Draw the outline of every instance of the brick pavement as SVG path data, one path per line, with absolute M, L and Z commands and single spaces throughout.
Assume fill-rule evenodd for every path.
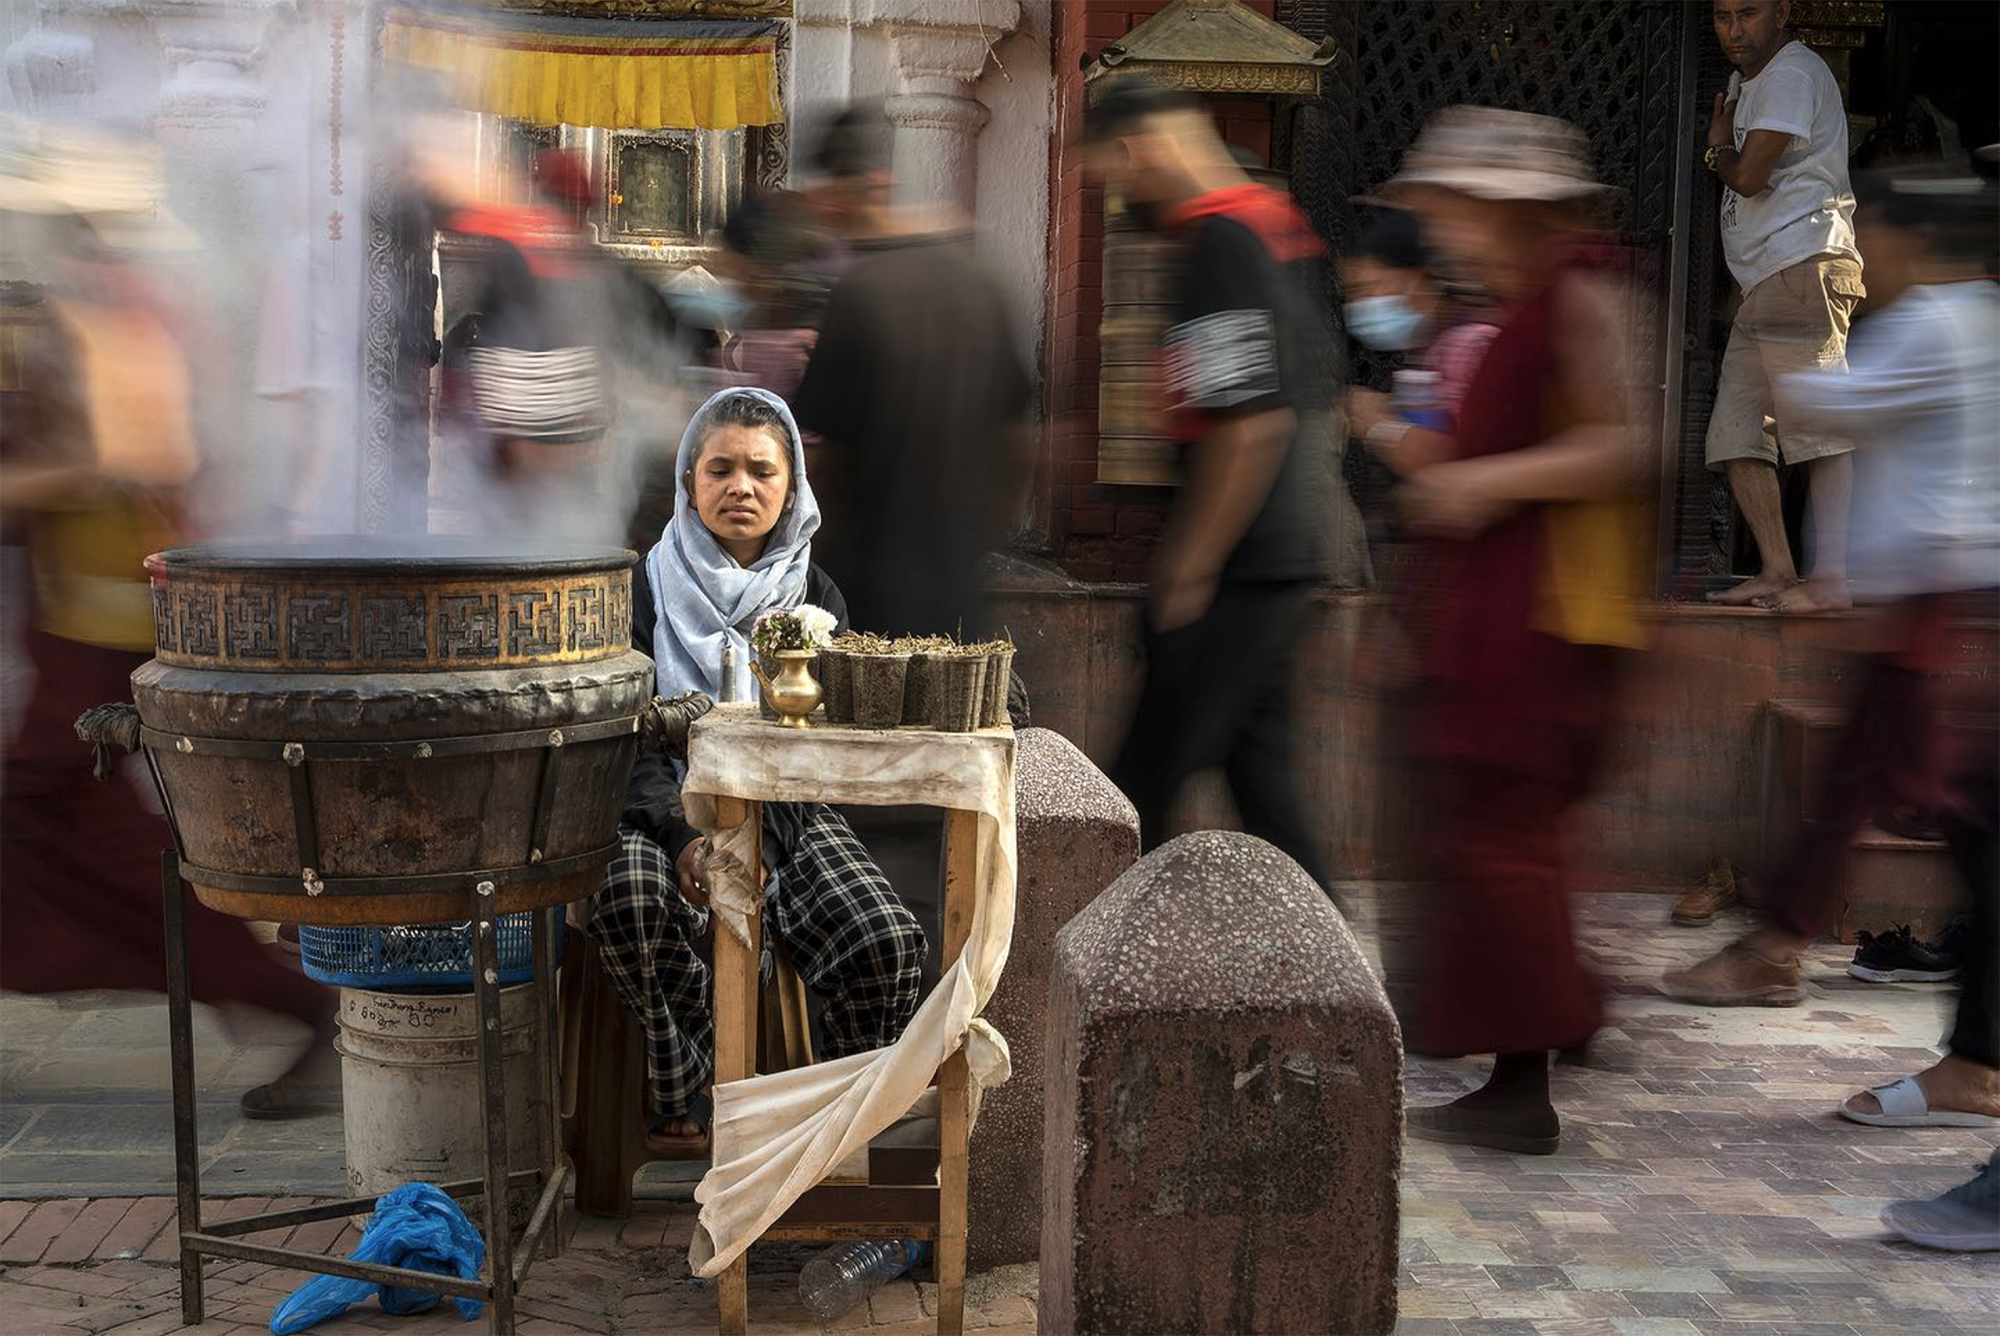
M 1845 950 L 1815 952 L 1810 1002 L 1793 1010 L 1721 1011 L 1679 1006 L 1649 993 L 1660 969 L 1720 944 L 1740 922 L 1692 932 L 1665 927 L 1666 900 L 1630 895 L 1586 901 L 1580 937 L 1614 991 L 1613 1019 L 1584 1067 L 1560 1067 L 1554 1084 L 1566 1126 L 1562 1154 L 1535 1158 L 1411 1142 L 1405 1163 L 1400 1333 L 1478 1336 L 1881 1336 L 1988 1331 L 2000 1320 L 2000 1259 L 1943 1255 L 1888 1241 L 1875 1216 L 1890 1197 L 1934 1194 L 1965 1178 L 2000 1137 L 1992 1132 L 1867 1130 L 1832 1118 L 1830 1108 L 1853 1089 L 1905 1074 L 1932 1061 L 1945 991 L 1928 985 L 1865 986 L 1844 976 Z M 117 1332 L 124 1336 L 264 1332 L 272 1307 L 301 1277 L 248 1263 L 210 1266 L 208 1323 L 180 1326 L 168 1198 L 130 1194 L 0 1201 L 0 1322 L 7 1336 Z M 523 1292 L 521 1336 L 713 1331 L 713 1290 L 686 1272 L 691 1202 L 643 1200 L 630 1221 L 580 1219 L 564 1257 L 538 1266 Z M 752 1252 L 752 1315 L 757 1332 L 819 1332 L 795 1298 L 796 1271 L 813 1247 L 784 1244 Z M 1036 1269 L 1022 1266 L 975 1278 L 970 1325 L 1004 1336 L 1032 1333 Z M 934 1287 L 901 1281 L 831 1329 L 884 1336 L 932 1331 Z M 413 1319 L 390 1319 L 369 1305 L 319 1329 L 331 1335 L 481 1331 L 447 1311 Z M 1415 1061 L 1407 1077 L 1413 1103 L 1447 1096 L 1482 1079 L 1479 1063 Z M 345 1252 L 356 1239 L 351 1226 L 313 1225 L 290 1231 L 291 1243 Z M 264 1195 L 227 1204 L 231 1214 L 298 1201 Z

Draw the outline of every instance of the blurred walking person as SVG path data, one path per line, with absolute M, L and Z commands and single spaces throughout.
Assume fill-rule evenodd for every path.
M 1855 439 L 1857 482 L 1852 571 L 1857 598 L 1880 605 L 1879 647 L 1862 671 L 1850 715 L 1820 775 L 1817 813 L 1764 886 L 1761 926 L 1705 961 L 1665 976 L 1664 992 L 1703 1005 L 1795 1006 L 1807 997 L 1799 963 L 1802 952 L 1830 926 L 1847 884 L 1853 836 L 1875 814 L 1893 806 L 1942 826 L 1973 900 L 1972 929 L 1960 966 L 1960 994 L 1946 1057 L 1922 1072 L 1853 1096 L 1840 1110 L 1852 1121 L 1884 1126 L 2000 1126 L 2000 864 L 1994 855 L 2000 798 L 1996 793 L 1994 672 L 1958 626 L 2000 615 L 2000 462 L 1994 454 L 1993 424 L 2000 419 L 2000 288 L 1989 279 L 2000 212 L 1990 183 L 1904 174 L 1864 183 L 1858 230 L 1878 311 L 1861 325 L 1846 370 L 1800 373 L 1777 383 L 1779 400 L 1797 420 L 1839 427 Z
M 1497 331 L 1489 312 L 1473 307 L 1455 292 L 1413 213 L 1382 206 L 1367 221 L 1340 262 L 1349 332 L 1359 342 L 1378 352 L 1401 354 L 1408 365 L 1396 373 L 1398 385 L 1416 383 L 1428 391 L 1424 408 L 1417 412 L 1407 398 L 1355 385 L 1346 390 L 1348 431 L 1400 478 L 1449 455 L 1460 403 Z
M 1206 108 L 1194 95 L 1127 76 L 1107 86 L 1090 106 L 1084 133 L 1086 169 L 1135 220 L 1180 244 L 1182 274 L 1162 352 L 1162 388 L 1168 428 L 1180 444 L 1183 480 L 1156 557 L 1146 615 L 1144 687 L 1111 776 L 1135 803 L 1146 849 L 1165 842 L 1170 808 L 1189 776 L 1207 767 L 1224 767 L 1245 830 L 1286 852 L 1324 888 L 1329 883 L 1314 824 L 1304 811 L 1295 774 L 1292 680 L 1312 590 L 1326 567 L 1301 425 L 1328 411 L 1339 379 L 1337 351 L 1312 294 L 1319 293 L 1326 248 L 1288 196 L 1253 182 L 1224 145 Z
M 856 627 L 888 633 L 970 634 L 986 629 L 980 563 L 1003 537 L 1023 498 L 1031 455 L 1027 425 L 1032 388 L 1006 295 L 973 255 L 970 221 L 890 203 L 891 126 L 879 108 L 865 105 L 844 111 L 827 129 L 811 163 L 822 182 L 809 193 L 814 207 L 851 247 L 851 258 L 830 292 L 817 339 L 791 403 L 799 424 L 824 442 L 813 463 L 833 519 L 823 533 L 820 561 L 846 592 Z
M 1517 112 L 1456 106 L 1430 121 L 1387 190 L 1422 217 L 1432 242 L 1498 298 L 1498 330 L 1464 393 L 1448 457 L 1412 469 L 1400 494 L 1409 526 L 1424 538 L 1408 616 L 1417 653 L 1406 746 L 1424 794 L 1422 839 L 1435 861 L 1418 915 L 1412 977 L 1399 988 L 1406 1041 L 1414 1052 L 1497 1055 L 1486 1085 L 1454 1102 L 1407 1111 L 1412 1136 L 1532 1154 L 1553 1153 L 1562 1131 L 1549 1091 L 1549 1051 L 1586 1043 L 1602 1017 L 1599 985 L 1576 955 L 1561 840 L 1564 816 L 1592 787 L 1614 719 L 1624 656 L 1642 642 L 1638 611 L 1648 529 L 1635 493 L 1647 470 L 1628 420 L 1630 291 L 1605 254 L 1584 245 L 1595 184 L 1583 135 L 1563 120 Z
M 34 616 L 24 643 L 36 679 L 0 778 L 0 987 L 33 995 L 95 989 L 165 991 L 160 855 L 173 840 L 135 763 L 108 783 L 98 783 L 74 725 L 84 710 L 131 699 L 130 674 L 150 658 L 155 636 L 145 557 L 185 538 L 186 493 L 199 465 L 191 422 L 191 369 L 166 304 L 135 254 L 183 251 L 194 241 L 165 211 L 157 155 L 149 145 L 81 130 L 51 131 L 16 122 L 0 124 L 0 209 L 8 242 L 35 257 L 45 319 L 0 352 L 0 495 L 28 546 Z M 196 1002 L 251 1004 L 313 1025 L 313 1041 L 290 1071 L 242 1096 L 247 1117 L 287 1117 L 338 1106 L 338 1086 L 330 1084 L 333 995 L 277 961 L 243 924 L 189 900 L 187 906 L 191 985 Z

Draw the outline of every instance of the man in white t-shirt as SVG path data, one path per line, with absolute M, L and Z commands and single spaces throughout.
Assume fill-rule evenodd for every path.
M 1790 429 L 1775 414 L 1771 383 L 1788 372 L 1843 365 L 1850 317 L 1864 290 L 1853 225 L 1854 201 L 1847 170 L 1848 134 L 1838 85 L 1824 61 L 1787 32 L 1788 0 L 1713 0 L 1713 28 L 1736 70 L 1714 107 L 1703 163 L 1724 183 L 1721 222 L 1724 255 L 1743 294 L 1722 362 L 1705 448 L 1709 467 L 1724 472 L 1760 552 L 1759 575 L 1711 598 L 1724 604 L 1807 612 L 1849 607 L 1845 551 L 1852 483 L 1851 445 L 1841 438 Z M 1785 533 L 1776 469 L 1780 460 L 1808 467 L 1812 576 L 1801 583 Z

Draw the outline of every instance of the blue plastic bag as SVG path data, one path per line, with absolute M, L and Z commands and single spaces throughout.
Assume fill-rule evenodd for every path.
M 363 1238 L 349 1260 L 382 1264 L 477 1280 L 484 1258 L 486 1243 L 453 1199 L 430 1184 L 414 1182 L 383 1195 L 363 1228 Z M 431 1311 L 442 1296 L 419 1288 L 383 1285 L 336 1276 L 318 1276 L 305 1283 L 275 1309 L 269 1327 L 274 1336 L 285 1336 L 305 1330 L 378 1293 L 382 1310 L 395 1315 L 413 1315 Z M 456 1297 L 453 1301 L 466 1321 L 477 1317 L 483 1305 L 480 1300 Z

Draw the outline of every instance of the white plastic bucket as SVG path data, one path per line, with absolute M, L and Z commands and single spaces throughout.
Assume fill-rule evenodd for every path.
M 335 1048 L 341 1054 L 347 1170 L 354 1195 L 375 1195 L 415 1181 L 438 1183 L 483 1177 L 485 1165 L 476 1041 L 476 1006 L 473 994 L 427 994 L 342 988 Z M 510 1173 L 537 1167 L 536 1119 L 544 1115 L 533 1055 L 533 987 L 526 983 L 502 989 L 501 1009 Z

